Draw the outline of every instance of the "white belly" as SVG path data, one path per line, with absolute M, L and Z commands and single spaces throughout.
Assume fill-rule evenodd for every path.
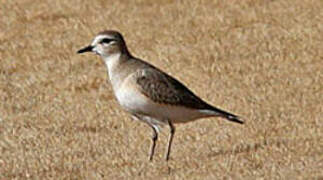
M 157 120 L 162 123 L 166 123 L 168 119 L 174 123 L 182 123 L 190 121 L 199 118 L 206 117 L 206 115 L 197 110 L 195 110 L 183 107 L 156 103 L 152 101 L 142 94 L 137 89 L 133 88 L 126 87 L 121 86 L 116 92 L 116 96 L 118 101 L 123 108 L 131 113 L 143 115 L 148 116 Z

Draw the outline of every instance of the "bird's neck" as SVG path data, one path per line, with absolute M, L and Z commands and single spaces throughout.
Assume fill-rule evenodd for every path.
M 105 57 L 103 57 L 103 59 L 108 71 L 109 78 L 113 86 L 115 86 L 119 84 L 122 79 L 122 77 L 120 77 L 120 75 L 122 71 L 122 64 L 130 60 L 129 54 L 116 53 Z
M 121 55 L 120 53 L 116 53 L 108 56 L 103 57 L 103 60 L 108 70 L 109 74 L 117 67 L 120 62 L 119 62 L 121 59 Z

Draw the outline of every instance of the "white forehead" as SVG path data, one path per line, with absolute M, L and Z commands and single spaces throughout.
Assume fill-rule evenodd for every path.
M 102 39 L 106 38 L 113 39 L 113 37 L 108 35 L 97 35 L 93 40 L 91 44 L 93 46 L 94 46 L 99 43 Z

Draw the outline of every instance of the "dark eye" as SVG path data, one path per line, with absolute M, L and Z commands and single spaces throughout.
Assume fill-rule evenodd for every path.
M 115 40 L 111 39 L 105 38 L 103 39 L 102 39 L 100 43 L 107 43 L 107 44 Z

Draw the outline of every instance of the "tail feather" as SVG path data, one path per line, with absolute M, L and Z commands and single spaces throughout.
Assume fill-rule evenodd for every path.
M 238 116 L 222 110 L 212 106 L 211 105 L 207 111 L 211 111 L 212 113 L 212 114 L 223 117 L 230 121 L 241 124 L 245 124 L 244 123 L 241 118 L 241 117 Z
M 223 116 L 230 121 L 235 122 L 240 124 L 244 124 L 244 123 L 240 117 L 229 113 L 226 114 L 228 115 Z

